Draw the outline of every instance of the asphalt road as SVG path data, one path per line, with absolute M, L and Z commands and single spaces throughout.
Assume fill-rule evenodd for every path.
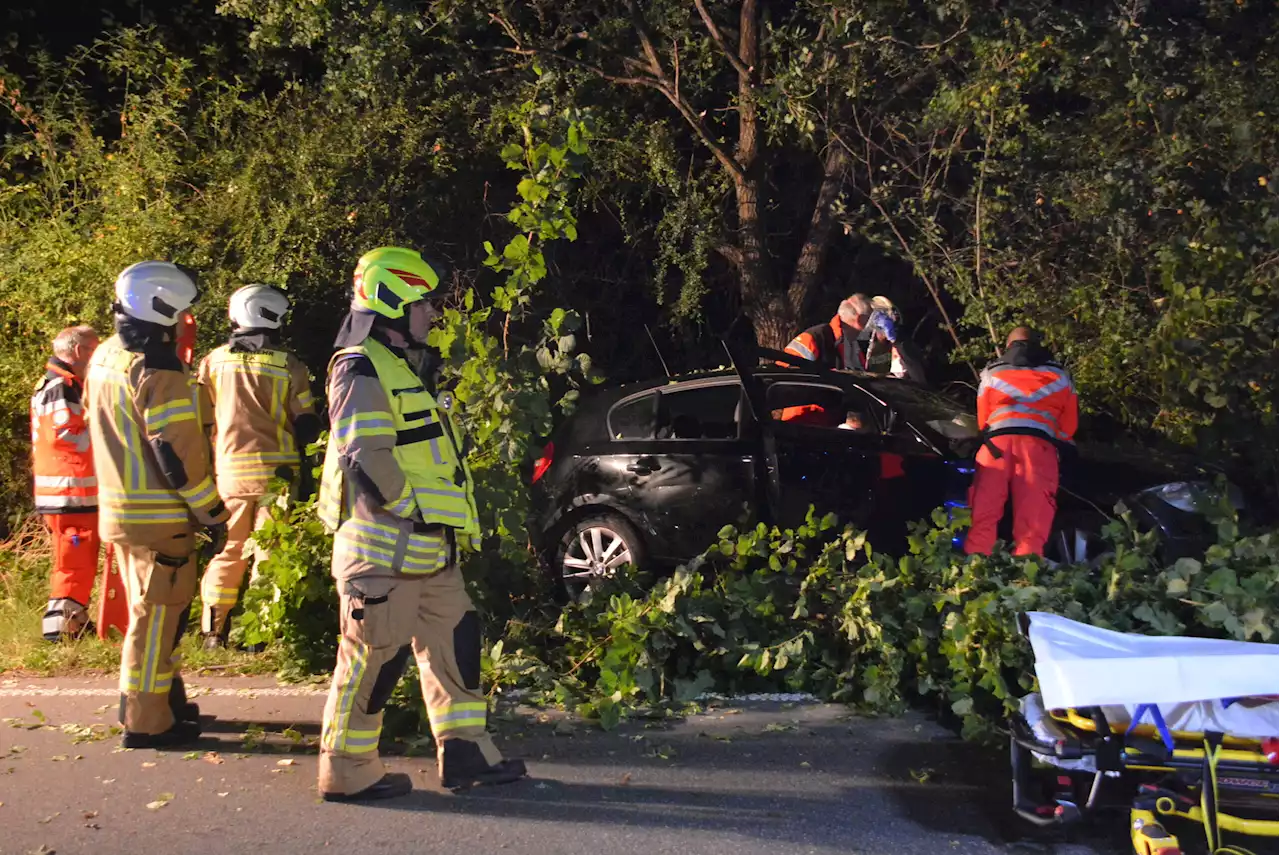
M 310 855 L 323 851 L 350 853 L 548 853 L 616 855 L 674 853 L 1045 853 L 1118 855 L 1126 850 L 1123 825 L 1084 841 L 1030 841 L 1008 812 L 1008 779 L 1005 758 L 967 745 L 923 718 L 859 719 L 837 706 L 725 705 L 676 723 L 631 722 L 609 734 L 559 716 L 531 713 L 498 722 L 499 744 L 508 755 L 527 758 L 533 778 L 515 785 L 457 795 L 438 790 L 431 756 L 389 757 L 390 770 L 410 772 L 418 789 L 405 798 L 370 806 L 323 804 L 316 795 L 314 746 L 324 696 L 315 689 L 277 688 L 269 679 L 190 679 L 203 713 L 215 715 L 197 752 L 124 751 L 106 729 L 116 721 L 112 681 L 0 679 L 0 853 L 269 853 L 273 855 Z

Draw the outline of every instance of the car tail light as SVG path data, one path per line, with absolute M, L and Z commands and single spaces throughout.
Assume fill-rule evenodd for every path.
M 535 483 L 543 476 L 553 463 L 554 459 L 554 443 L 549 442 L 544 448 L 541 455 L 535 462 L 531 478 L 531 483 Z

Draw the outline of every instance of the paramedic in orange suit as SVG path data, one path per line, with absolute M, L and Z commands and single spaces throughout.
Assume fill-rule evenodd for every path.
M 1013 551 L 1015 555 L 1042 555 L 1054 520 L 1059 479 L 1059 448 L 1074 442 L 1078 416 L 1078 402 L 1071 375 L 1055 361 L 1028 327 L 1017 327 L 1008 336 L 1005 354 L 983 370 L 978 395 L 978 425 L 985 441 L 976 458 L 976 471 L 970 493 L 972 524 L 964 545 L 966 554 L 991 554 L 1007 497 L 1013 493 Z

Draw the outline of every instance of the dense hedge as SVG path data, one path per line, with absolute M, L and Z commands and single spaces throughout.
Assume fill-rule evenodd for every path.
M 939 510 L 930 525 L 917 523 L 908 553 L 898 559 L 873 550 L 864 533 L 813 517 L 797 530 L 724 528 L 714 546 L 666 579 L 626 574 L 607 580 L 560 612 L 539 580 L 524 570 L 473 588 L 487 616 L 486 674 L 494 693 L 521 688 L 536 700 L 565 706 L 610 727 L 635 709 L 680 706 L 707 692 L 803 691 L 874 713 L 891 713 L 921 702 L 958 717 L 967 736 L 984 737 L 996 732 L 1009 705 L 1033 687 L 1029 647 L 1016 630 L 1016 615 L 1039 609 L 1119 631 L 1210 636 L 1269 642 L 1277 641 L 1277 537 L 1275 532 L 1242 536 L 1229 516 L 1219 522 L 1219 539 L 1200 560 L 1185 558 L 1166 568 L 1157 563 L 1154 536 L 1137 532 L 1122 514 L 1105 532 L 1112 550 L 1093 565 L 1056 565 L 1007 555 L 967 558 L 952 546 L 964 519 L 950 520 Z M 272 554 L 242 620 L 246 641 L 278 641 L 288 646 L 301 671 L 326 668 L 334 655 L 336 611 L 327 572 L 327 541 L 306 505 L 268 529 Z M 411 712 L 421 703 L 407 684 L 399 696 Z

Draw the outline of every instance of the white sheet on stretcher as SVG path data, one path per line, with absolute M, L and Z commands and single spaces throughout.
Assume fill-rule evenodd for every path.
M 1090 706 L 1185 703 L 1280 694 L 1280 649 L 1278 645 L 1198 638 L 1141 636 L 1098 628 L 1047 613 L 1031 611 L 1029 633 L 1035 659 L 1035 669 L 1046 709 Z M 1172 729 L 1201 730 L 1177 727 L 1165 717 Z
M 1169 730 L 1189 733 L 1218 732 L 1242 738 L 1262 739 L 1280 736 L 1280 701 L 1237 703 L 1224 707 L 1220 701 L 1200 701 L 1159 705 L 1160 712 Z M 1040 696 L 1034 693 L 1022 699 L 1021 707 L 1024 717 L 1041 740 L 1051 742 L 1062 737 L 1062 729 L 1047 714 Z M 1101 709 L 1108 722 L 1114 725 L 1128 725 L 1138 712 L 1138 704 L 1124 705 L 1102 705 Z M 1142 717 L 1141 724 L 1154 725 L 1154 721 L 1148 712 Z

